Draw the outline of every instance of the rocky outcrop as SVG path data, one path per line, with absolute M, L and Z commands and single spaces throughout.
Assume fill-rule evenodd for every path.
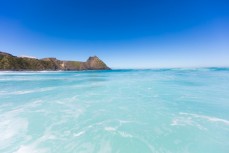
M 65 61 L 59 60 L 55 58 L 46 58 L 40 59 L 24 57 L 18 57 L 4 52 L 0 52 L 0 70 L 5 70 L 20 71 L 24 70 L 31 71 L 52 70 L 109 70 L 110 68 L 101 60 L 96 56 L 90 57 L 89 58 L 86 62 L 74 61 Z

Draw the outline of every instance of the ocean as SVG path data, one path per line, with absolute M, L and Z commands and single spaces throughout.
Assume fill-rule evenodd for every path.
M 0 72 L 0 152 L 3 153 L 229 153 L 229 68 L 191 68 L 189 69 L 167 69 L 125 70 L 90 71 L 52 72 Z

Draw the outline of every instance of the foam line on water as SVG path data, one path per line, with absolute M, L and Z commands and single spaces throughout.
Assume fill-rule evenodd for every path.
M 48 150 L 44 148 L 39 148 L 35 145 L 34 144 L 30 145 L 22 145 L 13 153 L 48 153 Z
M 37 89 L 31 90 L 24 90 L 11 92 L 3 91 L 0 92 L 0 95 L 20 95 L 34 93 L 42 92 L 54 90 L 56 87 L 48 87 L 46 88 Z
M 84 134 L 85 132 L 86 131 L 81 131 L 78 133 L 74 133 L 73 135 L 74 137 L 78 137 Z
M 187 115 L 197 118 L 205 119 L 211 122 L 219 122 L 224 124 L 229 125 L 229 121 L 228 120 L 215 117 L 208 116 L 196 114 L 188 113 L 181 112 L 178 114 L 183 115 Z

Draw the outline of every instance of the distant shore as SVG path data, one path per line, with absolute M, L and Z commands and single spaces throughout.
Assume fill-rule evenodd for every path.
M 14 56 L 8 53 L 0 51 L 0 71 L 73 71 L 92 70 L 110 70 L 110 68 L 101 60 L 96 56 L 89 57 L 87 61 L 86 62 L 76 61 L 67 61 L 59 60 L 55 58 L 47 58 L 39 59 L 27 57 L 20 57 Z

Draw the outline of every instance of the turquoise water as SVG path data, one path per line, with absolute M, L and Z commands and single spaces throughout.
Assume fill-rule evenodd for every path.
M 0 72 L 0 152 L 3 153 L 229 153 L 229 69 L 225 68 L 207 68 L 203 69 L 166 69 L 144 70 L 124 70 L 102 71 L 68 72 Z

